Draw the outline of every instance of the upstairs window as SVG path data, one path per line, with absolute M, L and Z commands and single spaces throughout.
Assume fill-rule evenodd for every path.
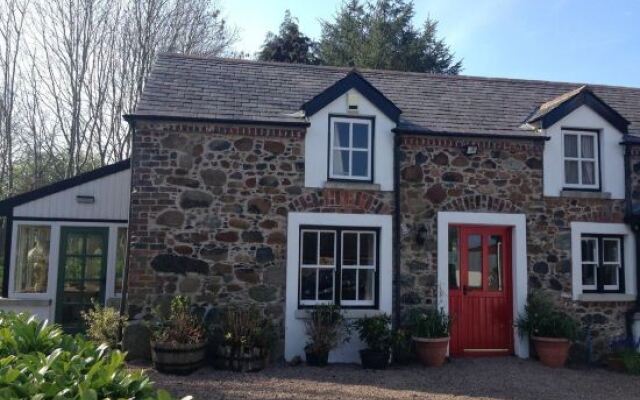
M 563 130 L 563 137 L 564 177 L 564 187 L 570 189 L 580 189 L 595 190 L 599 189 L 599 156 L 598 152 L 599 144 L 597 132 L 585 131 Z
M 348 118 L 330 117 L 329 171 L 329 178 L 336 180 L 345 180 L 372 181 L 372 120 L 363 118 Z
M 624 292 L 623 239 L 619 236 L 591 235 L 583 235 L 581 239 L 582 269 L 582 287 L 584 292 Z

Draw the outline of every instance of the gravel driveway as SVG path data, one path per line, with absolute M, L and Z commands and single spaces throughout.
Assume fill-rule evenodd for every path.
M 177 377 L 148 371 L 158 387 L 162 387 L 177 396 L 193 395 L 196 400 L 213 399 L 333 399 L 426 399 L 529 399 L 533 400 L 550 399 L 566 400 L 575 399 L 640 399 L 640 378 L 599 369 L 549 369 L 536 362 L 509 358 L 493 358 L 489 359 L 456 359 L 439 369 L 423 368 L 419 366 L 394 367 L 384 371 L 368 371 L 354 365 L 335 365 L 324 368 L 275 366 L 261 372 L 241 374 L 204 368 L 188 377 Z

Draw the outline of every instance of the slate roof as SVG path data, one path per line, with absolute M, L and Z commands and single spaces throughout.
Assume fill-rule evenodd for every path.
M 133 116 L 156 116 L 203 119 L 295 123 L 304 121 L 300 111 L 302 105 L 347 75 L 352 69 L 346 68 L 277 63 L 168 54 L 160 54 L 156 61 L 135 112 Z M 401 129 L 436 133 L 507 134 L 531 135 L 535 133 L 523 127 L 523 123 L 543 105 L 562 95 L 580 88 L 585 84 L 417 73 L 378 70 L 358 69 L 359 73 L 398 107 L 402 110 L 399 125 Z M 640 134 L 640 88 L 589 85 L 589 89 L 630 122 L 629 134 Z

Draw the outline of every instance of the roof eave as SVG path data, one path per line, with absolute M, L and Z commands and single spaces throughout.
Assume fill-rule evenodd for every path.
M 267 126 L 298 127 L 307 127 L 311 124 L 305 119 L 301 119 L 300 121 L 284 120 L 269 120 L 249 119 L 227 118 L 199 117 L 192 117 L 175 115 L 151 114 L 132 113 L 130 114 L 124 114 L 123 119 L 129 123 L 133 123 L 138 120 L 159 121 L 176 121 L 200 123 L 211 123 L 234 124 L 244 125 Z

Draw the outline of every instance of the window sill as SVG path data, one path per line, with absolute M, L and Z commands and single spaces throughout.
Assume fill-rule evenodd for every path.
M 382 187 L 378 184 L 353 181 L 326 181 L 323 186 L 323 188 L 328 189 L 348 189 L 352 190 L 375 191 L 380 191 Z
M 0 307 L 4 306 L 9 307 L 13 306 L 30 307 L 49 307 L 53 302 L 49 299 L 31 299 L 9 298 L 0 298 Z
M 570 190 L 564 190 L 560 191 L 560 197 L 571 198 L 597 199 L 611 199 L 612 197 L 611 193 L 607 192 L 596 191 L 582 190 L 578 189 Z
M 620 293 L 586 293 L 578 295 L 578 301 L 585 302 L 632 302 L 636 300 L 636 296 L 635 295 Z
M 343 314 L 346 319 L 360 319 L 366 317 L 371 317 L 380 315 L 384 314 L 381 310 L 367 309 L 344 309 Z M 294 315 L 295 319 L 300 319 L 304 320 L 306 319 L 310 319 L 311 310 L 301 309 L 296 310 Z

